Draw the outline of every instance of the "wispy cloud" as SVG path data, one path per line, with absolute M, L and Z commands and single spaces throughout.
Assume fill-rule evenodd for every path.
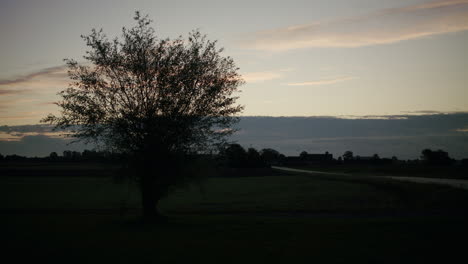
M 56 129 L 51 125 L 22 125 L 18 126 L 0 126 L 0 141 L 21 141 L 24 137 L 33 136 L 37 136 L 41 135 L 50 138 L 58 138 L 65 139 L 69 138 L 70 131 L 65 129 Z
M 402 113 L 412 115 L 435 115 L 460 114 L 467 114 L 467 112 L 465 111 L 447 111 L 429 110 L 417 110 L 415 111 L 401 111 Z
M 15 98 L 13 99 L 9 98 L 6 100 L 0 100 L 0 112 L 2 112 L 5 110 L 3 109 L 9 110 L 9 108 L 16 106 L 14 105 L 23 104 L 30 104 L 37 101 L 37 99 L 31 99 L 33 98 L 28 99 L 20 98 Z M 26 90 L 20 90 L 24 92 Z M 1 91 L 0 94 L 1 96 Z
M 261 72 L 254 72 L 246 73 L 242 75 L 243 79 L 248 83 L 254 83 L 267 81 L 277 79 L 282 77 L 283 76 L 281 72 L 282 71 L 263 71 Z
M 34 80 L 35 78 L 46 77 L 54 79 L 58 79 L 58 78 L 62 79 L 66 77 L 67 77 L 67 73 L 66 68 L 65 66 L 58 66 L 54 67 L 51 67 L 40 70 L 29 74 L 18 77 L 12 79 L 8 79 L 0 80 L 0 87 L 3 86 L 19 84 L 26 83 Z
M 286 85 L 291 86 L 312 86 L 325 85 L 329 85 L 345 81 L 355 79 L 355 77 L 349 76 L 343 76 L 339 77 L 333 78 L 319 80 L 313 81 L 304 82 L 294 83 L 289 83 Z
M 0 80 L 0 95 L 15 95 L 27 92 L 35 91 L 33 93 L 48 92 L 51 90 L 57 91 L 59 89 L 66 87 L 69 82 L 67 71 L 67 68 L 64 66 L 57 66 L 43 69 L 29 74 L 18 77 L 8 79 L 4 79 Z
M 4 124 L 14 124 L 32 122 L 36 122 L 46 114 L 50 112 L 51 105 L 48 103 L 56 98 L 56 93 L 66 87 L 70 81 L 68 77 L 66 66 L 57 66 L 42 69 L 22 76 L 0 80 L 0 96 L 2 96 L 0 103 L 0 113 L 1 111 L 0 121 Z M 29 109 L 35 111 L 24 112 L 24 109 Z
M 242 46 L 249 49 L 272 51 L 281 51 L 301 48 L 322 47 L 356 47 L 392 43 L 434 35 L 468 30 L 468 0 L 439 0 L 426 3 L 398 8 L 385 9 L 362 16 L 351 17 L 328 21 L 321 21 L 302 25 L 298 25 L 257 32 L 247 36 L 242 42 Z
M 0 95 L 14 95 L 26 92 L 29 90 L 23 89 L 2 89 L 0 85 Z

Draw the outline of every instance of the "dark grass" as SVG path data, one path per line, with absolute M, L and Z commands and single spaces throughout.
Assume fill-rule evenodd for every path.
M 120 165 L 115 163 L 105 163 L 80 161 L 74 162 L 56 161 L 58 162 L 42 161 L 4 161 L 0 163 L 0 177 L 56 177 L 90 177 L 94 178 L 99 177 L 110 177 L 115 176 L 118 172 Z
M 37 261 L 75 263 L 312 263 L 453 263 L 465 254 L 466 222 L 459 219 L 435 218 L 364 218 L 348 219 L 329 217 L 297 218 L 242 217 L 235 215 L 208 216 L 204 215 L 196 216 L 173 215 L 168 225 L 142 225 L 131 217 L 124 219 L 109 215 L 59 215 L 14 215 L 2 216 L 2 238 L 6 243 L 2 250 L 8 255 L 14 255 L 16 261 L 32 260 Z
M 467 224 L 468 192 L 443 186 L 354 177 L 317 176 L 272 172 L 271 176 L 253 177 L 247 170 L 242 177 L 212 178 L 177 189 L 161 203 L 161 208 L 169 217 L 169 223 L 156 225 L 140 222 L 138 212 L 138 198 L 135 185 L 117 184 L 110 178 L 46 177 L 1 177 L 0 182 L 0 226 L 4 256 L 13 256 L 17 262 L 29 260 L 62 263 L 353 263 L 451 263 L 464 254 L 468 232 Z M 122 204 L 132 209 L 120 211 Z

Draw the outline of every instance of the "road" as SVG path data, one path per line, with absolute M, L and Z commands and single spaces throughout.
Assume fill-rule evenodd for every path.
M 420 183 L 426 183 L 446 185 L 453 187 L 460 188 L 468 190 L 468 180 L 451 179 L 431 178 L 418 177 L 396 176 L 379 176 L 377 177 L 386 178 L 402 181 L 406 181 Z M 352 176 L 351 174 L 341 173 L 336 173 L 316 171 L 296 169 L 286 167 L 282 167 L 272 166 L 272 168 L 285 171 L 305 173 L 312 174 L 329 175 L 336 176 Z M 371 175 L 366 177 L 372 177 Z M 364 176 L 359 176 L 362 177 Z

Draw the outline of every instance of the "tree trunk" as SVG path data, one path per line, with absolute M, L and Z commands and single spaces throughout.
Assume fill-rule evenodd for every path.
M 158 186 L 156 186 L 156 182 L 155 178 L 152 174 L 147 172 L 143 172 L 140 176 L 140 185 L 142 208 L 142 216 L 145 221 L 150 221 L 154 222 L 165 221 L 166 217 L 159 213 L 157 207 L 158 203 L 162 196 L 158 192 Z
M 149 151 L 143 151 L 135 157 L 134 165 L 136 170 L 136 175 L 139 181 L 141 194 L 142 216 L 144 221 L 155 222 L 167 222 L 167 217 L 163 215 L 159 212 L 157 207 L 159 202 L 167 193 L 169 185 L 167 178 L 174 168 L 172 159 L 169 156 L 168 152 L 157 152 L 156 154 Z

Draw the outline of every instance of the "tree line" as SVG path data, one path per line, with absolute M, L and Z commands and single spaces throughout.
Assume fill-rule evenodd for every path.
M 400 164 L 419 164 L 435 166 L 447 166 L 455 164 L 456 160 L 450 157 L 448 152 L 440 149 L 436 150 L 426 149 L 422 150 L 419 159 L 411 160 L 401 160 L 394 156 L 390 158 L 382 158 L 377 154 L 370 156 L 362 156 L 356 155 L 351 151 L 345 151 L 342 155 L 335 159 L 327 152 L 324 154 L 310 154 L 303 150 L 298 156 L 286 156 L 273 148 L 265 148 L 258 150 L 252 147 L 245 148 L 238 144 L 228 144 L 218 152 L 214 154 L 192 154 L 193 157 L 209 159 L 215 161 L 218 166 L 236 168 L 256 168 L 269 167 L 273 165 L 303 165 L 315 159 L 316 163 L 331 165 L 348 164 L 362 164 L 377 165 Z M 61 162 L 119 162 L 128 158 L 123 153 L 115 153 L 108 151 L 91 150 L 77 151 L 66 150 L 61 153 L 52 152 L 46 157 L 27 157 L 14 154 L 5 156 L 0 153 L 0 161 L 38 161 Z M 468 165 L 468 159 L 461 159 L 461 165 Z M 330 158 L 323 159 L 329 155 Z
M 85 150 L 81 152 L 77 151 L 65 150 L 60 154 L 56 152 L 51 152 L 48 156 L 44 157 L 30 157 L 22 156 L 14 154 L 4 156 L 0 153 L 0 161 L 38 161 L 61 162 L 71 162 L 69 161 L 77 162 L 84 161 L 105 162 L 109 162 L 122 160 L 124 158 L 121 154 L 117 153 L 113 153 L 109 151 Z

